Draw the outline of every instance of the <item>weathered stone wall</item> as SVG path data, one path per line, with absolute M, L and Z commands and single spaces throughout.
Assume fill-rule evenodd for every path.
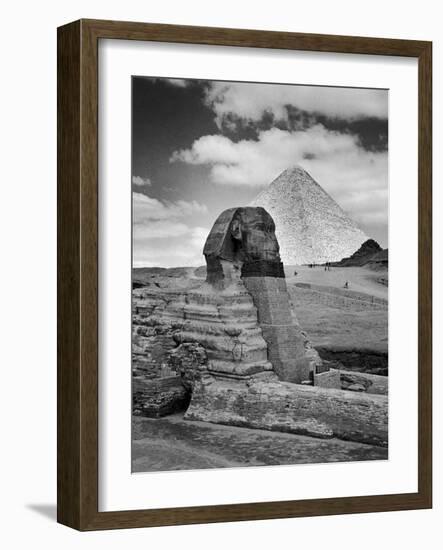
M 162 377 L 162 369 L 167 363 L 169 352 L 178 346 L 174 339 L 174 331 L 170 323 L 159 322 L 168 304 L 175 302 L 181 294 L 177 291 L 171 292 L 165 289 L 161 291 L 157 288 L 137 288 L 133 290 L 132 315 L 132 371 L 134 376 L 142 376 L 146 379 L 154 379 Z
M 208 283 L 185 293 L 175 292 L 163 289 L 141 288 L 133 290 L 133 376 L 136 381 L 134 387 L 134 404 L 138 414 L 162 415 L 180 408 L 183 402 L 183 392 L 177 388 L 172 391 L 160 384 L 144 385 L 141 381 L 160 380 L 174 373 L 180 376 L 181 382 L 188 390 L 192 389 L 195 379 L 200 377 L 200 371 L 208 372 L 216 377 L 240 379 L 266 374 L 268 378 L 274 376 L 273 367 L 268 358 L 268 347 L 257 321 L 257 310 L 238 273 L 237 278 L 225 291 L 215 291 Z M 164 390 L 165 396 L 160 395 Z
M 383 396 L 306 386 L 282 382 L 266 382 L 234 383 L 230 381 L 215 381 L 210 378 L 203 378 L 201 382 L 195 386 L 191 403 L 184 418 L 236 426 L 242 426 L 328 438 L 333 437 L 387 447 L 388 441 L 388 416 L 387 397 Z
M 174 375 L 170 375 L 157 379 L 149 380 L 141 376 L 134 376 L 132 382 L 132 390 L 133 414 L 155 418 L 176 412 L 186 410 L 190 400 L 190 392 L 184 387 L 180 376 Z
M 206 351 L 200 344 L 192 343 L 183 343 L 176 348 L 169 354 L 168 365 L 173 372 L 180 376 L 184 387 L 191 392 L 196 382 L 200 380 L 202 375 L 207 369 L 208 363 L 208 359 Z
M 232 285 L 220 292 L 213 289 L 211 285 L 205 283 L 200 289 L 189 292 L 186 296 L 183 311 L 184 320 L 178 324 L 180 328 L 175 335 L 177 341 L 181 343 L 190 342 L 198 343 L 205 348 L 208 358 L 207 370 L 216 376 L 227 377 L 247 377 L 263 372 L 272 372 L 273 368 L 268 359 L 267 346 L 257 321 L 257 311 L 250 295 L 239 278 Z
M 173 333 L 170 327 L 159 325 L 150 327 L 141 325 L 134 325 L 132 351 L 132 367 L 134 375 L 142 375 L 146 378 L 157 378 L 161 377 L 161 369 L 167 362 L 169 352 L 173 350 L 177 345 L 173 338 Z

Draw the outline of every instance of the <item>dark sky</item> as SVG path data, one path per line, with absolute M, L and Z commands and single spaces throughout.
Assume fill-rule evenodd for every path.
M 305 86 L 231 83 L 156 78 L 136 76 L 132 78 L 133 102 L 132 133 L 132 171 L 134 206 L 134 265 L 198 265 L 202 263 L 201 248 L 207 233 L 218 214 L 225 208 L 247 204 L 284 169 L 295 164 L 301 164 L 362 228 L 372 238 L 387 246 L 387 147 L 388 129 L 387 110 L 388 92 L 381 91 L 310 87 Z
M 189 148 L 195 140 L 205 135 L 222 134 L 215 122 L 213 112 L 204 102 L 205 82 L 193 81 L 186 87 L 173 86 L 168 79 L 156 79 L 141 77 L 133 77 L 133 115 L 132 128 L 133 142 L 132 174 L 151 179 L 151 186 L 142 190 L 137 186 L 133 186 L 133 191 L 144 192 L 151 197 L 164 201 L 197 200 L 204 204 L 213 203 L 219 205 L 220 211 L 232 205 L 232 189 L 228 194 L 225 187 L 213 184 L 208 175 L 208 167 L 181 163 L 171 163 L 170 159 L 174 151 Z M 257 190 L 253 188 L 240 189 L 235 187 L 235 199 L 247 203 L 256 196 Z M 212 225 L 215 217 L 208 215 L 206 221 Z M 236 142 L 240 135 L 247 135 L 248 131 L 239 131 Z

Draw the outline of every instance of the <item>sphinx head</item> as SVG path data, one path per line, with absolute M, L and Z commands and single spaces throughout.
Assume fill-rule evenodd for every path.
M 204 250 L 207 266 L 207 282 L 219 287 L 224 287 L 237 277 L 262 276 L 284 277 L 283 266 L 280 259 L 278 242 L 275 233 L 275 224 L 269 213 L 263 207 L 239 207 L 225 210 L 217 219 L 205 243 Z

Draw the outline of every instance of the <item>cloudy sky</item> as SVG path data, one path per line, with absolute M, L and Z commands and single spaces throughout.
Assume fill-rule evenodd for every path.
M 387 248 L 388 168 L 388 91 L 377 90 L 273 84 L 167 79 L 136 76 L 132 78 L 133 99 L 132 114 L 133 266 L 180 266 L 204 264 L 202 250 L 207 234 L 219 213 L 229 207 L 246 205 L 286 168 L 299 164 L 325 189 L 368 235 Z

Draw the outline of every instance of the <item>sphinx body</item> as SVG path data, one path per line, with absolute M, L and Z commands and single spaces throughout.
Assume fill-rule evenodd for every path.
M 267 345 L 268 358 L 278 379 L 297 383 L 308 381 L 321 361 L 317 353 L 313 350 L 290 308 L 290 298 L 287 290 L 283 265 L 280 258 L 278 241 L 275 235 L 275 225 L 273 219 L 263 207 L 242 207 L 225 210 L 217 219 L 208 237 L 203 250 L 207 265 L 207 283 L 219 291 L 226 290 L 233 284 L 242 284 L 251 297 L 257 311 L 257 321 Z
M 340 390 L 340 372 L 324 365 L 292 313 L 273 220 L 262 207 L 240 207 L 226 210 L 217 218 L 203 249 L 207 265 L 206 282 L 183 293 L 176 289 L 164 294 L 160 300 L 143 289 L 138 289 L 134 303 L 138 318 L 135 339 L 137 348 L 134 387 L 134 408 L 142 414 L 171 412 L 177 404 L 186 406 L 185 419 L 300 433 L 320 437 L 339 437 L 383 445 L 387 444 L 387 405 L 385 396 L 347 395 L 353 393 Z M 154 366 L 162 368 L 164 383 L 152 384 L 145 376 Z M 160 349 L 156 358 L 152 352 L 156 345 Z M 331 405 L 337 413 L 331 414 Z
M 146 415 L 150 411 L 172 411 L 186 401 L 181 384 L 185 379 L 190 390 L 194 392 L 194 383 L 204 377 L 212 379 L 286 381 L 297 383 L 323 382 L 325 374 L 316 374 L 321 361 L 290 309 L 290 303 L 273 220 L 262 207 L 229 208 L 220 214 L 208 236 L 203 251 L 207 263 L 206 282 L 184 292 L 176 289 L 160 293 L 141 288 L 135 291 L 134 300 L 133 370 L 136 401 Z M 152 372 L 157 380 L 166 380 L 169 374 L 179 376 L 166 382 L 153 382 Z M 336 373 L 334 382 L 339 383 Z

